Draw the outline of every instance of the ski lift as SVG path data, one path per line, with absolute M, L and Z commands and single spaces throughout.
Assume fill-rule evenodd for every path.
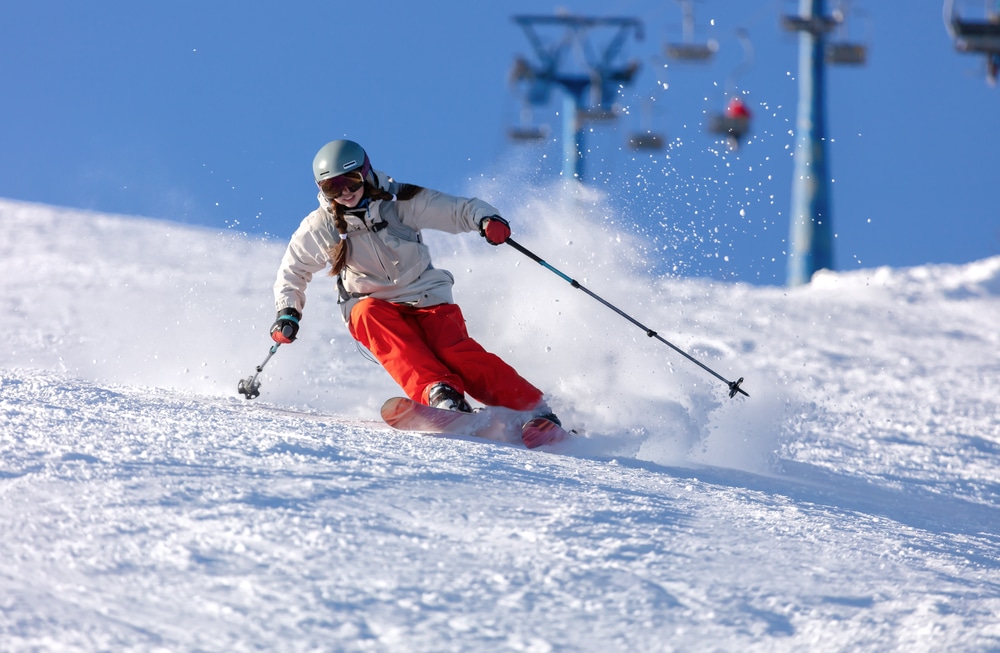
M 633 60 L 622 66 L 612 65 L 612 61 L 620 51 L 628 34 L 634 29 L 638 38 L 642 38 L 642 25 L 638 20 L 627 18 L 590 18 L 561 14 L 556 16 L 515 16 L 514 20 L 524 28 L 540 60 L 540 65 L 533 65 L 522 57 L 516 57 L 509 75 L 509 82 L 512 87 L 523 87 L 526 106 L 543 106 L 548 104 L 554 88 L 560 88 L 576 100 L 575 119 L 580 122 L 614 121 L 618 117 L 615 104 L 620 87 L 631 84 L 640 69 L 639 63 Z M 599 56 L 593 52 L 587 39 L 588 33 L 597 27 L 616 27 L 618 31 Z M 522 111 L 522 123 L 520 127 L 509 130 L 513 138 L 524 140 L 548 136 L 547 130 L 530 126 L 530 112 Z M 564 27 L 568 32 L 552 43 L 544 42 L 534 28 L 535 25 Z M 584 70 L 562 71 L 568 53 L 578 54 L 577 67 L 581 64 Z
M 643 103 L 642 111 L 640 117 L 640 131 L 633 133 L 628 139 L 628 147 L 634 151 L 656 151 L 662 149 L 664 146 L 665 139 L 663 135 L 652 131 L 649 127 L 650 117 L 654 100 L 650 98 Z
M 829 40 L 825 47 L 825 60 L 829 63 L 843 65 L 864 65 L 867 60 L 868 48 L 866 44 L 848 39 L 847 18 L 849 11 L 849 0 L 844 0 L 833 12 L 833 18 L 837 25 L 836 29 L 838 38 Z
M 515 87 L 523 83 L 526 87 L 525 98 L 527 103 L 537 106 L 542 106 L 548 103 L 551 92 L 551 85 L 547 80 L 548 69 L 537 70 L 522 57 L 516 57 L 508 77 L 508 82 L 511 87 Z
M 838 26 L 837 20 L 832 17 L 813 15 L 804 16 L 794 13 L 783 13 L 780 17 L 780 25 L 786 31 L 795 33 L 798 32 L 807 32 L 813 35 L 822 35 L 828 33 Z
M 619 89 L 623 86 L 630 85 L 640 69 L 640 64 L 633 59 L 624 67 L 612 69 L 602 65 L 594 66 L 590 72 L 590 106 L 582 107 L 578 112 L 580 120 L 597 122 L 617 120 L 618 116 L 616 105 Z
M 525 104 L 522 108 L 520 114 L 520 124 L 508 128 L 508 137 L 513 141 L 523 143 L 539 142 L 548 138 L 550 131 L 548 125 L 534 125 L 532 118 L 532 111 L 529 105 Z
M 581 106 L 579 112 L 581 119 L 600 121 L 613 119 L 617 117 L 614 104 L 615 96 L 609 79 L 605 79 L 605 72 L 599 65 L 589 70 L 590 81 L 589 86 L 590 93 L 589 106 Z
M 992 10 L 986 9 L 984 20 L 972 20 L 962 17 L 956 12 L 954 0 L 945 0 L 944 9 L 944 17 L 947 30 L 954 41 L 956 49 L 961 52 L 982 54 L 986 56 L 987 82 L 995 87 L 1000 69 L 1000 10 Z
M 715 115 L 710 118 L 708 129 L 712 133 L 726 136 L 730 149 L 734 150 L 738 149 L 741 139 L 750 131 L 751 113 L 741 98 L 734 95 L 727 105 L 725 112 Z
M 718 50 L 718 42 L 714 39 L 709 39 L 704 42 L 694 42 L 694 36 L 695 26 L 693 6 L 692 0 L 677 0 L 682 5 L 683 23 L 683 41 L 678 43 L 668 43 L 665 47 L 666 53 L 668 57 L 684 62 L 691 62 L 700 63 L 709 61 Z
M 737 33 L 737 37 L 740 42 L 744 52 L 743 62 L 729 75 L 726 85 L 730 99 L 724 111 L 710 117 L 708 125 L 708 132 L 725 136 L 731 150 L 738 149 L 741 140 L 750 131 L 751 119 L 751 112 L 743 100 L 736 92 L 736 81 L 753 63 L 753 49 L 746 30 L 740 29 Z
M 550 86 L 539 79 L 537 74 L 527 61 L 522 58 L 517 57 L 509 74 L 509 82 L 512 87 L 524 82 L 527 88 L 523 99 L 519 117 L 519 124 L 508 128 L 507 135 L 513 141 L 523 143 L 536 142 L 548 138 L 549 130 L 547 126 L 534 124 L 533 119 L 532 105 L 544 105 L 549 99 Z
M 631 150 L 638 151 L 657 151 L 663 149 L 664 145 L 664 138 L 661 134 L 650 132 L 645 133 L 636 133 L 629 137 L 628 144 Z

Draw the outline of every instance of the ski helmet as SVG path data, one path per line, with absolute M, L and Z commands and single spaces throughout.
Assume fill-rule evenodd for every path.
M 328 143 L 319 150 L 314 159 L 313 164 L 314 176 L 316 183 L 354 171 L 359 171 L 364 179 L 368 180 L 370 176 L 371 164 L 365 151 L 358 143 L 347 140 L 336 140 Z

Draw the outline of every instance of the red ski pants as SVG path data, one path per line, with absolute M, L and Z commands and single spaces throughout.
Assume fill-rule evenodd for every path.
M 460 307 L 454 303 L 419 308 L 366 297 L 351 310 L 349 328 L 352 336 L 372 353 L 411 399 L 426 404 L 428 388 L 441 381 L 487 406 L 501 406 L 517 410 L 532 410 L 540 403 L 543 394 L 496 355 L 488 352 L 468 334 Z

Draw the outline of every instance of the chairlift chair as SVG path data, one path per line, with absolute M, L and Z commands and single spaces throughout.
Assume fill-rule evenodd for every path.
M 794 32 L 798 32 L 805 31 L 814 34 L 824 34 L 830 31 L 836 27 L 836 21 L 830 18 L 814 16 L 808 18 L 793 14 L 780 16 L 780 24 L 785 31 Z
M 682 42 L 668 43 L 665 47 L 665 52 L 669 58 L 685 62 L 703 63 L 711 60 L 718 50 L 718 42 L 714 39 L 709 39 L 704 42 L 694 42 L 694 16 L 692 0 L 677 0 L 682 5 L 683 23 L 683 38 Z
M 1000 11 L 996 12 L 987 11 L 983 20 L 964 19 L 956 12 L 954 0 L 946 0 L 945 7 L 945 20 L 949 33 L 956 42 L 956 48 L 962 51 L 986 53 L 995 53 L 1000 51 Z
M 525 143 L 538 142 L 544 140 L 548 137 L 549 131 L 545 126 L 515 126 L 508 128 L 508 136 L 513 142 Z
M 867 60 L 867 47 L 863 44 L 847 42 L 834 42 L 826 44 L 825 53 L 826 62 L 833 64 L 848 65 L 864 65 Z
M 664 138 L 661 134 L 650 132 L 644 133 L 636 133 L 630 136 L 628 140 L 628 147 L 634 151 L 657 151 L 663 149 L 664 145 Z
M 946 0 L 944 6 L 944 15 L 946 27 L 955 44 L 956 49 L 961 52 L 985 55 L 987 67 L 987 81 L 992 85 L 996 85 L 1000 63 L 1000 11 L 987 11 L 983 20 L 964 19 L 956 12 L 954 0 Z
M 651 100 L 647 100 L 643 107 L 641 115 L 640 125 L 641 129 L 629 136 L 627 143 L 629 148 L 634 151 L 654 151 L 663 149 L 665 142 L 665 137 L 649 128 L 651 107 Z
M 743 59 L 739 66 L 728 76 L 726 87 L 731 97 L 723 112 L 710 116 L 707 128 L 710 133 L 725 136 L 730 149 L 737 150 L 743 137 L 749 133 L 751 124 L 751 113 L 741 97 L 736 92 L 737 79 L 753 65 L 753 48 L 747 32 L 742 28 L 737 30 L 736 35 L 743 49 Z
M 667 56 L 673 59 L 689 62 L 706 62 L 710 60 L 718 50 L 717 41 L 711 40 L 705 43 L 677 43 L 667 44 L 665 49 Z
M 833 18 L 837 25 L 838 38 L 829 40 L 825 46 L 825 59 L 828 63 L 840 65 L 864 65 L 867 61 L 868 47 L 866 43 L 849 40 L 848 35 L 848 28 L 847 24 L 849 11 L 848 2 L 845 0 L 833 13 Z M 857 10 L 855 14 L 861 14 Z
M 548 125 L 537 125 L 533 123 L 531 105 L 525 104 L 522 108 L 520 114 L 520 123 L 515 126 L 509 127 L 507 131 L 508 136 L 513 142 L 524 143 L 538 142 L 548 138 L 550 131 Z
M 661 134 L 653 131 L 651 127 L 653 122 L 653 111 L 655 103 L 655 98 L 650 97 L 644 99 L 640 107 L 639 120 L 639 130 L 633 133 L 628 137 L 627 144 L 632 151 L 655 151 L 663 149 L 665 142 L 665 137 Z
M 734 96 L 728 104 L 725 113 L 713 115 L 709 121 L 708 128 L 709 132 L 719 135 L 725 135 L 730 149 L 734 150 L 738 149 L 741 140 L 750 131 L 751 115 L 745 104 L 738 96 Z

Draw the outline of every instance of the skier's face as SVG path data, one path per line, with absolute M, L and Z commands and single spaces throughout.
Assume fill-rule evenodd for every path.
M 350 188 L 344 190 L 339 196 L 332 198 L 336 203 L 349 208 L 355 207 L 361 200 L 364 194 L 364 188 L 362 184 L 351 193 Z
M 324 180 L 319 183 L 319 187 L 326 198 L 349 208 L 356 206 L 364 194 L 364 183 L 360 174 L 354 173 Z

